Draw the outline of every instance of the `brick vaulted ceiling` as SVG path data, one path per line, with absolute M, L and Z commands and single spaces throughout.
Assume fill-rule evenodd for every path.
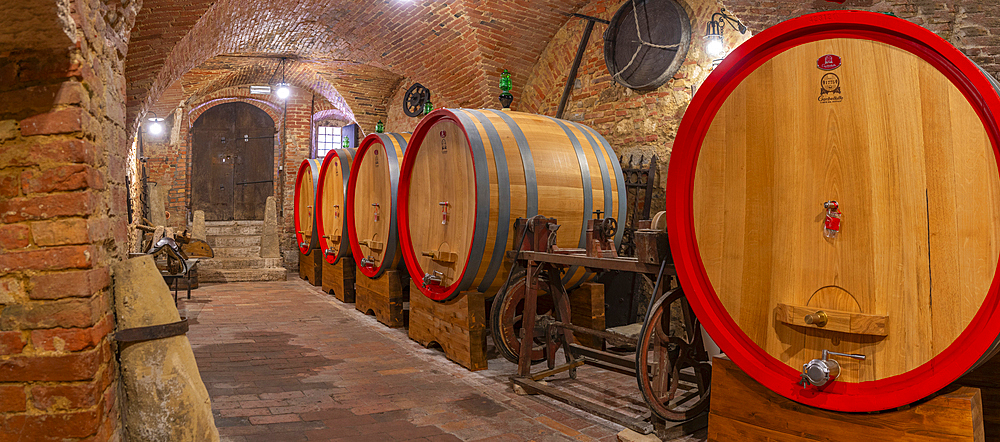
M 280 57 L 292 59 L 285 73 L 291 84 L 316 91 L 336 107 L 345 106 L 356 112 L 364 108 L 356 92 L 341 93 L 344 88 L 361 90 L 366 100 L 385 102 L 404 77 L 423 83 L 435 93 L 435 102 L 468 107 L 493 106 L 500 70 L 507 68 L 513 73 L 515 97 L 545 45 L 569 18 L 564 13 L 574 12 L 589 2 L 582 0 L 145 0 L 133 30 L 126 61 L 128 118 L 133 128 L 142 112 L 152 108 L 161 115 L 184 101 L 235 85 L 268 82 Z

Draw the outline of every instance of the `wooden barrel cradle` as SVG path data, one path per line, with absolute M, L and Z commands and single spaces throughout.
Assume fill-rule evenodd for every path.
M 540 115 L 492 110 L 440 109 L 428 115 L 418 124 L 401 166 L 399 194 L 399 225 L 403 259 L 411 276 L 424 295 L 438 301 L 451 299 L 463 291 L 476 290 L 492 297 L 505 282 L 510 264 L 504 255 L 515 241 L 512 225 L 517 218 L 539 215 L 556 218 L 561 226 L 557 246 L 565 248 L 585 248 L 586 224 L 596 210 L 601 210 L 605 216 L 617 218 L 625 214 L 625 186 L 620 164 L 606 140 L 588 126 Z M 584 268 L 570 267 L 562 281 L 570 290 L 592 277 Z M 615 239 L 619 245 L 622 233 L 620 228 Z
M 387 270 L 396 269 L 401 264 L 397 225 L 397 197 L 399 173 L 399 166 L 411 135 L 407 133 L 380 133 L 369 135 L 363 139 L 358 150 L 348 183 L 346 200 L 349 244 L 358 262 L 358 269 L 368 278 L 377 278 Z
M 296 176 L 294 195 L 294 216 L 297 246 L 303 255 L 307 255 L 311 250 L 319 247 L 318 236 L 313 234 L 316 230 L 316 218 L 315 214 L 316 200 L 316 191 L 321 163 L 319 159 L 306 159 L 301 163 Z
M 750 376 L 777 393 L 804 404 L 839 411 L 878 411 L 905 405 L 933 394 L 993 355 L 1000 332 L 998 260 L 1000 253 L 1000 177 L 998 163 L 1000 100 L 994 83 L 960 52 L 930 31 L 900 19 L 877 13 L 840 11 L 806 15 L 769 28 L 737 48 L 703 83 L 684 116 L 672 152 L 667 185 L 668 228 L 671 249 L 683 287 L 696 314 L 722 350 Z M 824 350 L 866 357 L 830 356 L 840 364 L 840 377 L 820 384 L 803 382 L 803 365 L 821 358 Z
M 347 185 L 356 149 L 334 149 L 328 152 L 324 158 L 320 170 L 317 184 L 316 207 L 316 223 L 319 249 L 323 252 L 323 257 L 329 264 L 337 264 L 341 257 L 351 256 L 351 249 L 346 236 L 347 228 L 345 204 Z

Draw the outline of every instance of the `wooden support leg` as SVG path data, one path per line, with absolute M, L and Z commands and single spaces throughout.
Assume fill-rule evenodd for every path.
M 306 280 L 315 286 L 322 286 L 322 265 L 321 252 L 317 249 L 311 249 L 308 255 L 303 255 L 299 252 L 299 274 L 301 278 Z
M 353 257 L 348 256 L 340 259 L 337 264 L 330 264 L 324 260 L 322 264 L 322 290 L 327 293 L 334 295 L 338 300 L 348 303 L 354 303 L 356 298 L 355 286 L 356 280 L 356 265 Z
M 606 330 L 605 311 L 604 285 L 599 283 L 584 283 L 578 288 L 568 293 L 571 317 L 570 322 L 575 325 L 598 330 Z M 575 338 L 581 345 L 600 350 L 604 349 L 603 340 L 593 336 L 580 334 Z
M 406 327 L 406 318 L 403 304 L 409 301 L 409 284 L 403 281 L 404 277 L 408 278 L 404 273 L 398 270 L 388 270 L 378 279 L 370 279 L 362 274 L 356 275 L 355 292 L 355 308 L 364 313 L 372 312 L 380 322 L 390 327 Z
M 522 321 L 521 342 L 518 366 L 518 375 L 524 377 L 529 376 L 531 364 L 531 351 L 534 340 L 535 317 L 537 308 L 537 301 L 538 281 L 536 273 L 537 269 L 533 261 L 528 261 L 525 276 L 526 280 L 525 287 L 525 296 Z
M 888 442 L 903 441 L 926 442 L 946 440 L 953 441 L 984 441 L 981 392 L 978 388 L 952 385 L 936 396 L 903 409 L 871 414 L 835 412 L 798 404 L 767 389 L 746 374 L 726 357 L 715 357 L 713 363 L 711 409 L 709 420 L 709 441 L 728 441 L 742 440 L 753 441 L 798 442 L 810 440 L 864 440 L 868 442 Z
M 486 353 L 486 321 L 485 298 L 483 293 L 473 291 L 460 293 L 456 298 L 446 302 L 435 302 L 421 293 L 412 280 L 410 290 L 411 295 L 410 310 L 409 337 L 425 347 L 435 342 L 440 345 L 447 358 L 472 371 L 488 369 Z

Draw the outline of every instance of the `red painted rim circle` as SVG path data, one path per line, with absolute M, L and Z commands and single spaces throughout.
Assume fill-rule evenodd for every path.
M 402 257 L 415 286 L 427 297 L 436 301 L 447 301 L 458 295 L 459 291 L 458 285 L 462 275 L 467 271 L 471 253 L 471 246 L 466 258 L 465 265 L 457 281 L 447 286 L 440 286 L 432 285 L 424 287 L 422 283 L 424 272 L 417 261 L 413 246 L 410 241 L 409 216 L 409 202 L 410 180 L 417 153 L 430 129 L 437 122 L 446 120 L 452 121 L 461 128 L 465 137 L 470 150 L 470 156 L 473 154 L 467 132 L 455 114 L 447 109 L 439 109 L 424 117 L 418 124 L 408 144 L 400 169 L 398 196 L 397 226 L 399 233 Z M 469 221 L 475 225 L 475 217 Z M 473 188 L 473 195 L 477 194 Z M 477 200 L 476 206 L 481 202 Z
M 301 234 L 302 228 L 300 224 L 299 207 L 300 186 L 303 175 L 305 169 L 310 167 L 308 158 L 301 163 L 296 176 L 293 198 L 293 214 L 297 249 L 304 255 L 309 254 L 309 245 L 303 246 L 303 235 Z
M 834 382 L 820 390 L 803 388 L 797 384 L 800 373 L 764 351 L 743 332 L 725 309 L 709 280 L 701 259 L 694 233 L 693 204 L 694 179 L 701 145 L 718 110 L 741 81 L 762 64 L 785 50 L 809 42 L 833 38 L 851 38 L 873 40 L 900 48 L 920 57 L 942 72 L 963 94 L 979 115 L 994 148 L 994 157 L 1000 168 L 1000 125 L 995 117 L 1000 114 L 1000 98 L 975 64 L 954 47 L 930 31 L 901 19 L 882 14 L 858 11 L 836 11 L 812 14 L 789 20 L 768 29 L 736 48 L 708 78 L 690 103 L 679 128 L 671 156 L 666 191 L 667 218 L 670 246 L 679 276 L 692 307 L 709 333 L 730 359 L 761 384 L 785 397 L 807 405 L 838 411 L 864 412 L 884 410 L 908 404 L 929 396 L 954 381 L 974 366 L 1000 335 L 1000 314 L 994 314 L 1000 307 L 1000 272 L 995 272 L 991 286 L 979 310 L 958 338 L 931 360 L 905 373 L 880 380 L 856 383 Z

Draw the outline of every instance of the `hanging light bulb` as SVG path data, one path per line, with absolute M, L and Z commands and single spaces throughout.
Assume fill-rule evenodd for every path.
M 290 90 L 287 83 L 279 83 L 275 93 L 278 98 L 283 100 L 288 98 L 290 95 Z
M 725 54 L 726 48 L 721 35 L 707 35 L 705 38 L 705 50 L 707 55 L 713 59 L 722 58 Z
M 148 131 L 151 135 L 160 135 L 163 131 L 163 127 L 162 122 L 165 120 L 162 118 L 158 118 L 154 112 L 150 112 L 153 116 L 148 118 L 149 124 L 147 125 Z
M 277 84 L 277 88 L 275 92 L 276 96 L 280 99 L 283 100 L 287 99 L 290 95 L 290 91 L 289 84 L 285 80 L 285 70 L 284 66 L 286 58 L 282 58 L 280 64 L 282 75 L 282 81 Z
M 713 14 L 707 26 L 705 39 L 705 52 L 709 57 L 713 58 L 713 67 L 717 66 L 727 54 L 728 49 L 723 38 L 723 32 L 727 23 L 741 34 L 745 34 L 747 28 L 738 20 L 728 15 L 723 7 L 721 11 Z

